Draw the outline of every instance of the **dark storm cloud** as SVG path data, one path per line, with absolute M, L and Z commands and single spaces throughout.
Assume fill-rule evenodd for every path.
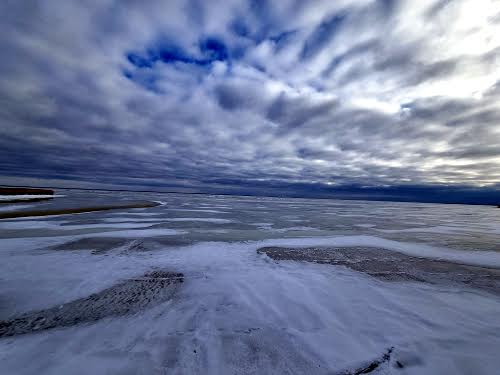
M 304 59 L 310 58 L 317 53 L 322 50 L 331 43 L 337 32 L 346 18 L 345 14 L 333 14 L 321 22 L 313 31 L 309 37 L 305 40 L 303 48 L 300 56 Z
M 238 87 L 233 86 L 226 84 L 219 84 L 215 89 L 215 93 L 217 100 L 219 104 L 222 108 L 230 111 L 235 109 L 242 108 L 249 104 L 248 101 L 248 97 L 245 92 Z
M 314 123 L 316 119 L 328 116 L 332 112 L 336 105 L 336 101 L 330 100 L 319 103 L 312 103 L 306 98 L 299 97 L 291 98 L 281 93 L 270 105 L 266 115 L 269 120 L 279 124 L 282 132 L 286 132 L 306 124 Z
M 444 186 L 472 199 L 480 187 L 496 190 L 500 179 L 500 120 L 499 59 L 500 43 L 493 14 L 500 14 L 499 5 L 488 1 L 478 4 L 471 0 L 407 2 L 362 0 L 324 1 L 242 1 L 208 2 L 192 1 L 97 1 L 3 2 L 0 7 L 0 174 L 12 178 L 58 179 L 107 184 L 188 189 L 198 191 L 305 195 L 372 196 L 440 196 L 431 192 Z

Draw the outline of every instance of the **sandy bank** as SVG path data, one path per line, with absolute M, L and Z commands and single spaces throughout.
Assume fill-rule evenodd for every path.
M 102 211 L 118 209 L 139 208 L 145 208 L 154 207 L 159 205 L 159 203 L 153 202 L 130 202 L 126 203 L 110 205 L 106 205 L 87 207 L 64 208 L 58 209 L 32 210 L 10 212 L 0 213 L 0 219 L 5 219 L 26 217 L 41 216 L 46 216 L 70 214 L 91 212 L 98 211 Z
M 20 335 L 53 328 L 73 326 L 77 324 L 96 321 L 111 316 L 118 316 L 137 312 L 158 304 L 172 298 L 178 284 L 184 282 L 184 274 L 165 271 L 154 271 L 139 277 L 125 281 L 102 291 L 74 301 L 48 309 L 28 313 L 14 319 L 6 321 L 0 321 L 0 337 Z

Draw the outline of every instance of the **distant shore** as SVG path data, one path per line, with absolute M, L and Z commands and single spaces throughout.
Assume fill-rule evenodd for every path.
M 51 189 L 39 188 L 17 187 L 0 187 L 0 195 L 53 195 L 55 191 Z

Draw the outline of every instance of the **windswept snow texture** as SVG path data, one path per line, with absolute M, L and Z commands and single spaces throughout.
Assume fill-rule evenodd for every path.
M 500 298 L 497 288 L 500 265 L 500 210 L 495 207 L 350 201 L 138 193 L 108 193 L 67 191 L 63 199 L 32 204 L 52 208 L 76 202 L 83 204 L 130 200 L 156 200 L 164 204 L 153 208 L 7 220 L 0 220 L 0 333 L 0 374 L 411 374 L 498 374 L 500 367 Z M 151 274 L 160 277 L 155 286 L 162 285 L 163 275 L 182 275 L 183 283 L 175 283 L 175 289 L 149 289 Z

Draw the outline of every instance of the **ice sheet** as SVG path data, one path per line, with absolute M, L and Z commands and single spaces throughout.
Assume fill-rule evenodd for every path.
M 500 300 L 498 296 L 464 286 L 383 281 L 344 267 L 289 261 L 275 261 L 256 250 L 265 246 L 305 247 L 318 246 L 372 246 L 411 255 L 481 266 L 500 267 L 500 252 L 492 251 L 499 242 L 496 230 L 500 227 L 500 211 L 489 207 L 451 206 L 402 203 L 322 201 L 266 198 L 193 196 L 163 194 L 161 198 L 165 205 L 143 210 L 89 213 L 84 216 L 68 215 L 61 219 L 0 220 L 0 319 L 7 319 L 25 312 L 48 308 L 84 297 L 155 269 L 182 272 L 186 279 L 174 299 L 140 313 L 26 335 L 0 339 L 0 374 L 241 374 L 335 374 L 353 370 L 373 361 L 394 347 L 390 360 L 380 365 L 375 374 L 496 374 L 500 365 L 498 350 L 500 346 Z M 55 250 L 54 245 L 90 237 L 116 237 L 126 239 L 126 243 L 101 254 L 83 250 Z M 182 217 L 182 210 L 202 210 L 214 211 L 208 218 Z M 156 200 L 156 195 L 132 193 L 130 200 Z M 25 238 L 1 238 L 6 231 L 26 232 Z M 203 220 L 213 223 L 231 223 L 216 231 Z M 157 223 L 171 224 L 175 229 L 148 227 Z M 433 232 L 414 232 L 415 227 L 434 228 Z M 54 231 L 59 235 L 50 237 L 33 237 Z M 95 232 L 75 235 L 70 229 Z M 399 361 L 405 366 L 399 369 L 395 361 Z
M 24 205 L 14 204 L 16 205 L 0 206 L 0 212 L 13 211 L 20 210 L 32 207 L 35 205 Z

